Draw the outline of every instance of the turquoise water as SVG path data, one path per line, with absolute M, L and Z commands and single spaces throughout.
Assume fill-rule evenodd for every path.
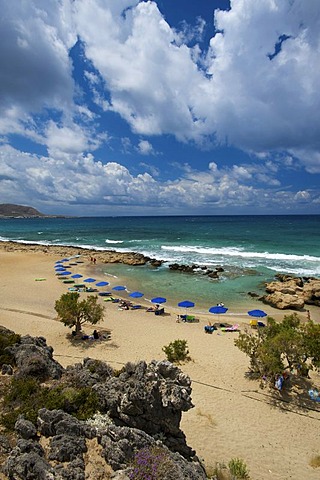
M 59 245 L 68 245 L 106 250 L 129 251 L 138 252 L 153 258 L 161 259 L 165 263 L 157 270 L 148 266 L 134 267 L 115 264 L 108 267 L 102 274 L 120 277 L 129 290 L 141 290 L 147 299 L 156 296 L 165 296 L 172 305 L 186 299 L 194 301 L 199 308 L 207 308 L 221 301 L 230 307 L 241 304 L 256 307 L 257 301 L 248 296 L 248 292 L 264 293 L 264 282 L 271 280 L 276 272 L 291 273 L 302 276 L 320 277 L 320 216 L 201 216 L 167 217 L 104 217 L 44 219 L 0 219 L 0 240 L 13 240 L 25 243 L 33 243 Z M 225 270 L 217 281 L 200 274 L 191 275 L 170 271 L 168 267 L 169 263 L 176 263 L 189 265 L 194 264 L 211 268 L 222 266 Z

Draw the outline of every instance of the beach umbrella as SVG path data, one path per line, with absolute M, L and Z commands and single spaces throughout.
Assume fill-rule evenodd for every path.
M 218 305 L 216 306 L 214 306 L 209 309 L 209 312 L 215 314 L 223 314 L 227 312 L 228 310 L 228 308 L 227 307 L 223 307 Z
M 96 286 L 101 287 L 108 285 L 109 285 L 109 282 L 103 281 L 99 281 L 101 282 L 96 283 Z
M 252 317 L 259 318 L 266 317 L 267 315 L 267 313 L 261 310 L 258 309 L 254 310 L 248 311 L 248 315 L 249 315 Z M 261 323 L 259 324 L 260 323 L 256 320 L 252 320 L 251 319 L 250 324 L 252 328 L 256 328 L 258 326 L 262 326 L 265 324 Z
M 96 279 L 92 278 L 88 277 L 90 278 L 88 278 L 82 281 L 88 283 L 92 283 L 96 281 Z
M 126 287 L 122 286 L 118 285 L 120 286 L 116 286 L 111 289 L 118 291 L 125 290 L 126 290 Z
M 216 314 L 218 315 L 226 313 L 228 310 L 228 308 L 220 305 L 218 305 L 211 307 L 209 310 L 210 313 Z M 218 318 L 219 320 L 219 317 Z
M 151 299 L 151 302 L 157 304 L 161 304 L 166 302 L 166 298 L 162 297 L 155 297 Z
M 267 313 L 261 310 L 257 310 L 259 309 L 255 310 L 248 311 L 248 314 L 253 317 L 257 317 L 260 318 L 267 316 Z
M 72 278 L 80 278 L 84 276 L 80 274 L 79 274 L 75 274 L 70 277 Z
M 144 294 L 142 292 L 136 291 L 129 294 L 129 296 L 133 298 L 138 298 L 143 297 Z
M 59 268 L 55 268 L 56 273 L 57 272 L 62 271 L 66 271 L 66 268 L 62 267 L 57 267 Z
M 187 309 L 185 311 L 186 313 L 188 308 L 191 308 L 195 306 L 195 303 L 191 301 L 185 300 L 186 301 L 179 302 L 178 305 L 179 307 Z
M 179 307 L 187 308 L 191 308 L 195 306 L 194 302 L 193 302 L 186 300 L 184 301 L 183 301 L 179 303 L 178 304 Z
M 71 275 L 72 272 L 64 271 L 63 272 L 59 272 L 58 275 Z

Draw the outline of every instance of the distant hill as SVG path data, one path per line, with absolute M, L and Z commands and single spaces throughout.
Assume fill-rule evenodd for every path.
M 46 215 L 40 212 L 34 208 L 29 206 L 18 205 L 12 204 L 0 204 L 0 217 L 10 217 L 19 218 L 24 217 L 22 218 L 37 217 L 47 217 L 52 215 Z

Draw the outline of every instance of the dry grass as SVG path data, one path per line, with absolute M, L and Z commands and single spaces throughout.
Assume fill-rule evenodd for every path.
M 198 416 L 203 418 L 207 420 L 209 424 L 209 425 L 213 427 L 217 425 L 217 423 L 216 421 L 210 413 L 203 412 L 201 409 L 197 409 L 196 412 L 196 413 Z
M 313 468 L 319 468 L 320 466 L 320 455 L 316 455 L 312 457 L 309 463 L 309 465 Z

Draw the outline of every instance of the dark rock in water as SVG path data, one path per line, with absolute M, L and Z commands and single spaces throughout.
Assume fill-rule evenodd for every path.
M 260 295 L 254 292 L 250 292 L 249 290 L 248 295 L 253 298 L 257 298 L 261 296 Z
M 163 263 L 163 261 L 161 260 L 154 259 L 150 259 L 149 264 L 153 267 L 157 268 L 161 266 Z

